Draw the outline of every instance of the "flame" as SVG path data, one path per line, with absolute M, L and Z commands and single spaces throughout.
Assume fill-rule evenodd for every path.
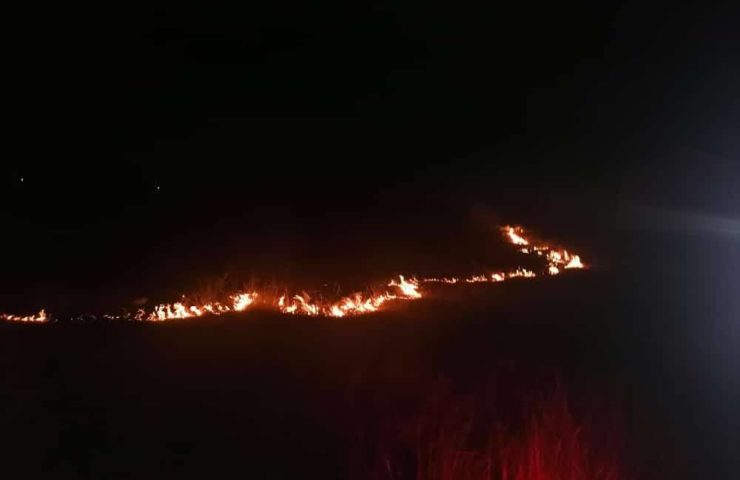
M 240 293 L 232 296 L 233 302 L 233 307 L 234 311 L 243 311 L 252 304 L 253 304 L 258 293 Z
M 152 312 L 148 316 L 143 310 L 139 310 L 131 319 L 138 320 L 160 321 L 198 317 L 206 315 L 218 315 L 230 312 L 240 312 L 245 310 L 254 303 L 258 295 L 256 292 L 242 292 L 231 296 L 232 305 L 227 305 L 216 302 L 201 304 L 203 305 L 189 305 L 186 301 L 169 304 L 163 304 L 155 306 Z
M 522 233 L 524 231 L 519 227 L 514 227 L 508 226 L 504 229 L 512 244 L 517 245 L 529 245 L 529 241 L 517 233 L 518 232 Z M 528 253 L 527 249 L 523 249 L 524 253 Z
M 566 269 L 580 269 L 584 268 L 584 266 L 580 259 L 579 255 L 574 255 L 568 262 L 564 267 Z
M 0 314 L 0 320 L 15 322 L 34 323 L 43 323 L 49 321 L 49 318 L 46 312 L 42 308 L 37 314 L 31 315 L 23 316 L 8 314 Z
M 508 279 L 509 278 L 515 278 L 519 277 L 530 278 L 536 277 L 536 274 L 534 272 L 520 267 L 515 271 L 507 274 Z
M 533 278 L 539 275 L 533 271 L 520 267 L 513 271 L 507 272 L 478 273 L 465 277 L 435 277 L 418 279 L 414 277 L 407 278 L 402 275 L 387 282 L 385 291 L 366 293 L 357 292 L 334 301 L 325 301 L 321 299 L 313 299 L 306 293 L 290 295 L 284 294 L 277 298 L 271 295 L 254 291 L 233 293 L 226 302 L 193 303 L 184 296 L 180 302 L 157 305 L 148 312 L 140 308 L 137 312 L 118 315 L 104 314 L 101 318 L 116 320 L 150 321 L 157 322 L 176 319 L 183 319 L 213 315 L 220 315 L 232 312 L 242 312 L 257 305 L 286 314 L 313 316 L 342 317 L 365 314 L 378 311 L 389 302 L 404 300 L 409 301 L 423 298 L 425 294 L 422 289 L 422 284 L 433 283 L 452 285 L 459 283 L 494 283 L 517 278 Z M 552 276 L 560 274 L 564 269 L 581 269 L 586 268 L 579 256 L 564 250 L 559 250 L 542 243 L 535 243 L 530 239 L 525 237 L 524 229 L 517 226 L 507 226 L 501 229 L 510 243 L 518 247 L 520 253 L 539 257 L 546 261 L 546 267 L 542 273 Z M 41 310 L 38 314 L 25 316 L 6 314 L 0 314 L 0 320 L 19 322 L 46 322 L 50 319 L 45 311 Z
M 403 275 L 399 275 L 399 281 L 392 280 L 387 286 L 394 286 L 398 287 L 401 291 L 404 297 L 414 299 L 422 297 L 422 294 L 418 291 L 419 287 L 419 281 L 413 278 L 408 281 L 405 279 Z
M 434 283 L 455 284 L 461 281 L 457 278 L 451 277 L 443 277 L 441 278 L 426 278 L 422 279 L 423 284 L 424 283 Z
M 375 296 L 367 297 L 363 297 L 361 293 L 357 293 L 352 296 L 346 297 L 335 304 L 330 306 L 326 315 L 336 317 L 343 317 L 349 315 L 355 315 L 377 311 L 385 302 L 399 298 L 398 296 L 387 293 Z
M 316 316 L 320 314 L 321 310 L 319 306 L 310 302 L 310 297 L 305 293 L 302 295 L 294 295 L 290 301 L 286 301 L 285 295 L 281 296 L 278 303 L 279 309 L 282 313 L 295 314 L 302 314 L 312 316 Z

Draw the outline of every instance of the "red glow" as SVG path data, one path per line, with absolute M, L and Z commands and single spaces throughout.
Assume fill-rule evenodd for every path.
M 372 478 L 384 479 L 411 478 L 418 480 L 618 480 L 625 478 L 620 461 L 621 449 L 616 432 L 600 432 L 612 437 L 608 445 L 595 445 L 593 426 L 576 418 L 564 393 L 558 391 L 543 400 L 524 417 L 522 425 L 506 426 L 495 422 L 487 426 L 488 440 L 477 446 L 475 438 L 480 436 L 480 416 L 485 417 L 484 413 L 473 408 L 469 399 L 431 399 L 431 411 L 424 410 L 411 424 L 402 426 L 401 430 L 413 432 L 410 442 L 403 446 L 395 445 L 390 448 L 381 447 L 379 460 Z M 380 440 L 393 444 L 397 438 Z
M 506 226 L 501 229 L 506 239 L 522 253 L 542 258 L 546 263 L 540 273 L 521 267 L 509 272 L 503 271 L 473 274 L 467 277 L 419 278 L 401 276 L 386 282 L 386 290 L 377 292 L 357 292 L 337 300 L 312 299 L 307 293 L 272 295 L 265 292 L 249 291 L 235 292 L 224 301 L 211 301 L 204 303 L 194 303 L 185 298 L 179 302 L 156 305 L 147 311 L 143 310 L 121 314 L 102 314 L 101 318 L 119 320 L 162 321 L 216 315 L 232 312 L 242 312 L 254 305 L 277 310 L 281 313 L 314 316 L 343 317 L 376 312 L 390 301 L 422 299 L 427 293 L 421 288 L 424 283 L 440 283 L 453 285 L 459 283 L 485 283 L 500 282 L 515 278 L 532 278 L 542 275 L 557 275 L 564 269 L 580 269 L 585 268 L 579 256 L 570 253 L 566 250 L 557 250 L 544 243 L 536 243 L 525 237 L 526 233 L 522 227 Z M 19 322 L 46 322 L 50 318 L 42 309 L 38 314 L 25 316 L 0 313 L 0 320 Z

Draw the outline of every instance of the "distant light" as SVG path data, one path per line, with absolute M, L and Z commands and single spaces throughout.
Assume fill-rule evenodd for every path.
M 158 184 L 156 187 L 156 191 L 160 191 L 160 187 Z
M 24 181 L 24 177 L 20 177 L 20 182 L 23 183 Z

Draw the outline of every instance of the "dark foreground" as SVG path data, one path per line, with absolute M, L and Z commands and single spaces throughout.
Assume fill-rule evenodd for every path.
M 612 421 L 597 447 L 618 443 L 627 445 L 618 458 L 625 478 L 656 478 L 681 471 L 681 442 L 672 440 L 670 425 L 632 379 L 636 374 L 629 330 L 620 323 L 614 290 L 606 272 L 588 271 L 548 279 L 440 290 L 434 298 L 404 305 L 377 315 L 344 319 L 284 317 L 264 312 L 249 312 L 240 316 L 156 324 L 3 325 L 0 332 L 0 370 L 3 376 L 0 412 L 3 470 L 13 478 L 411 478 L 415 469 L 398 440 L 422 410 L 444 417 L 468 398 L 488 415 L 495 404 L 494 421 L 514 424 L 526 405 L 558 388 L 566 391 L 574 415 Z M 442 395 L 449 403 L 433 402 Z

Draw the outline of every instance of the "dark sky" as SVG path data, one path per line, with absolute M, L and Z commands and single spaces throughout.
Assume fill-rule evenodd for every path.
M 531 150 L 531 162 L 551 164 L 537 149 L 558 146 L 609 151 L 649 142 L 711 149 L 732 157 L 739 147 L 730 132 L 737 127 L 739 69 L 733 45 L 739 40 L 733 10 L 715 3 L 668 9 L 639 2 L 585 2 L 517 5 L 492 2 L 389 2 L 385 3 L 217 2 L 206 7 L 180 2 L 141 2 L 118 7 L 78 3 L 22 13 L 12 33 L 6 78 L 11 80 L 13 153 L 6 156 L 2 171 L 4 186 L 22 176 L 47 189 L 93 188 L 90 180 L 101 179 L 97 191 L 119 197 L 118 189 L 138 196 L 160 184 L 170 191 L 179 180 L 190 190 L 194 182 L 207 190 L 212 182 L 254 179 L 269 190 L 278 178 L 331 182 L 326 177 L 355 176 L 358 170 L 379 172 L 368 183 L 375 184 L 380 176 L 392 184 L 423 173 L 429 165 L 455 163 L 465 157 L 473 166 L 502 163 L 499 155 L 471 155 L 487 149 Z
M 485 2 L 212 2 L 207 5 L 157 1 L 118 5 L 69 3 L 43 7 L 17 6 L 6 44 L 5 76 L 8 97 L 5 151 L 0 169 L 0 218 L 10 235 L 2 235 L 7 295 L 35 300 L 53 290 L 119 288 L 121 283 L 177 283 L 194 272 L 228 270 L 231 265 L 260 262 L 239 252 L 249 250 L 292 252 L 291 262 L 309 261 L 295 250 L 328 250 L 363 238 L 447 228 L 446 222 L 483 206 L 522 223 L 576 225 L 576 220 L 611 221 L 605 211 L 644 168 L 645 158 L 660 158 L 675 149 L 696 149 L 726 158 L 737 158 L 739 63 L 735 55 L 738 35 L 732 8 L 716 3 L 667 8 L 636 2 L 509 3 Z M 660 172 L 666 164 L 657 162 L 647 170 Z

